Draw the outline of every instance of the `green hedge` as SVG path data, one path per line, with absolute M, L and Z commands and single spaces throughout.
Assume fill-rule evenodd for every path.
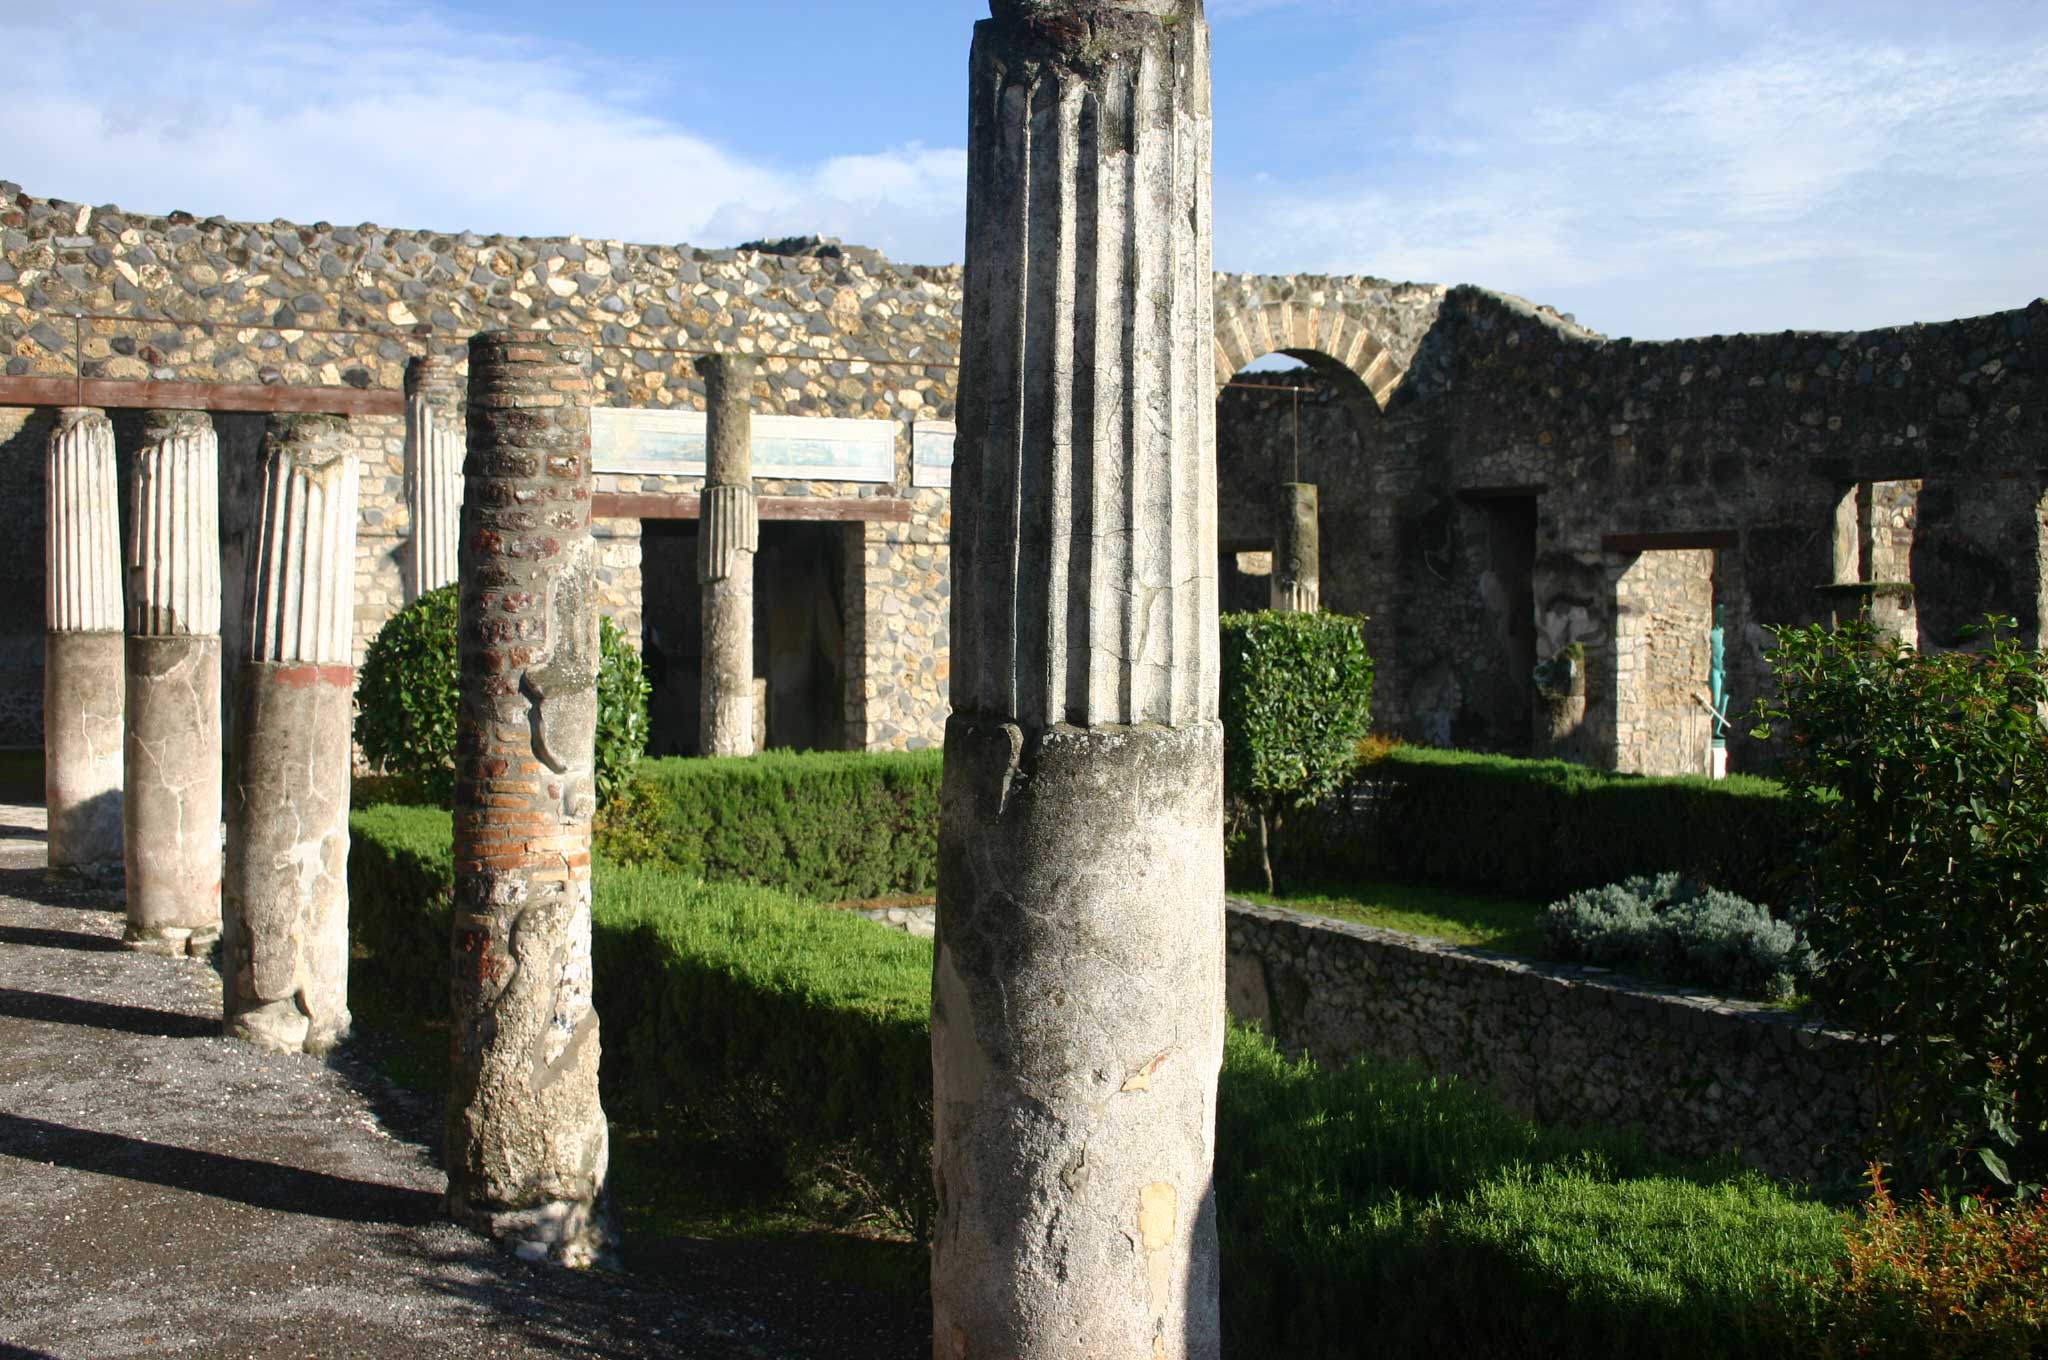
M 863 1201 L 858 1207 L 922 1227 L 929 1215 L 929 945 L 847 914 L 819 909 L 773 890 L 732 884 L 708 884 L 645 868 L 599 864 L 593 895 L 593 960 L 603 1028 L 603 1096 L 611 1112 L 650 1122 L 678 1116 L 779 1158 L 789 1184 L 809 1187 L 822 1176 Z M 371 981 L 385 1004 L 421 1018 L 446 1019 L 453 873 L 451 814 L 439 808 L 377 807 L 352 813 L 350 866 L 352 977 Z
M 745 759 L 660 759 L 644 761 L 619 802 L 607 811 L 598 833 L 598 851 L 617 862 L 657 867 L 710 880 L 750 883 L 829 901 L 928 891 L 935 885 L 941 753 L 934 750 L 894 754 L 772 752 Z
M 1772 1291 L 1789 1270 L 1825 1270 L 1842 1240 L 1833 1215 L 1746 1176 L 1661 1177 L 1625 1148 L 1562 1137 L 1516 1119 L 1456 1083 L 1361 1063 L 1335 1073 L 1284 1060 L 1264 1038 L 1237 1032 L 1228 1045 L 1219 1104 L 1217 1180 L 1227 1354 L 1333 1356 L 1474 1342 L 1471 1353 L 1756 1356 L 1811 1354 L 1810 1294 Z M 777 893 L 599 864 L 594 905 L 596 992 L 604 1026 L 606 1102 L 615 1115 L 695 1119 L 780 1162 L 793 1184 L 827 1180 L 920 1229 L 929 1220 L 929 944 Z M 350 876 L 360 969 L 436 1012 L 444 1006 L 451 863 L 446 812 L 379 808 L 355 814 Z
M 1319 808 L 1296 813 L 1283 849 L 1283 874 L 1296 878 L 1377 874 L 1446 883 L 1543 901 L 1627 878 L 1675 871 L 1755 901 L 1785 906 L 1800 894 L 1786 867 L 1802 862 L 1804 818 L 1782 785 L 1761 778 L 1653 778 L 1613 774 L 1566 762 L 1529 760 L 1415 747 L 1398 747 L 1368 764 L 1351 787 Z

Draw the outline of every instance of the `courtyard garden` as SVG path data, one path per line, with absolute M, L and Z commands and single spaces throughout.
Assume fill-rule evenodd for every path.
M 1263 827 L 1235 838 L 1232 882 L 1253 899 L 1536 958 L 1608 959 L 1602 940 L 1631 940 L 1652 973 L 1706 960 L 1732 978 L 1822 942 L 1827 961 L 1858 959 L 1853 931 L 1867 894 L 1830 918 L 1827 885 L 1850 837 L 1860 864 L 1892 852 L 1912 871 L 1939 844 L 1988 865 L 1962 882 L 1921 874 L 1914 889 L 2001 942 L 1957 964 L 1946 940 L 1887 923 L 1925 974 L 1993 982 L 1994 1002 L 1923 1016 L 1928 1000 L 1863 973 L 1854 988 L 1802 961 L 1799 988 L 1832 1021 L 1932 1037 L 1935 1047 L 1873 1049 L 1889 1097 L 1873 1144 L 1834 1149 L 1845 1174 L 1828 1184 L 1776 1182 L 1728 1155 L 1690 1160 L 1660 1154 L 1624 1130 L 1568 1127 L 1519 1116 L 1472 1083 L 1372 1057 L 1321 1067 L 1246 1027 L 1231 1031 L 1219 1091 L 1213 1210 L 1221 1239 L 1227 1353 L 1237 1355 L 2020 1356 L 2038 1353 L 2048 1309 L 2031 983 L 2008 970 L 2032 964 L 2040 869 L 2040 738 L 2009 716 L 2040 684 L 2024 653 L 1996 650 L 1931 677 L 1886 650 L 1819 634 L 1782 640 L 1787 688 L 1773 721 L 1791 752 L 1785 781 L 1631 780 L 1543 762 L 1359 746 L 1347 731 L 1325 786 L 1266 798 Z M 628 1264 L 681 1237 L 741 1254 L 771 1248 L 920 1316 L 930 1227 L 930 942 L 829 908 L 850 901 L 918 901 L 936 887 L 938 753 L 642 761 L 620 773 L 599 824 L 594 910 L 595 989 L 603 1012 L 603 1083 Z M 355 1006 L 397 1078 L 431 1094 L 446 1080 L 446 969 L 453 884 L 451 815 L 415 783 L 365 786 L 392 800 L 354 813 L 351 867 Z M 1884 817 L 1909 800 L 1919 818 L 1880 836 L 1851 814 L 1858 792 L 1836 758 L 1851 740 L 1887 743 L 1853 758 L 1885 783 Z M 1894 681 L 1889 727 L 1849 724 L 1844 692 Z M 1940 740 L 1947 785 L 1905 753 Z M 1300 652 L 1349 646 L 1292 624 Z

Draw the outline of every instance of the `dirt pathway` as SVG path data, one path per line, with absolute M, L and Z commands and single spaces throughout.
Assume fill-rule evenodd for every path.
M 216 1356 L 221 1357 L 642 1356 L 771 1357 L 861 1353 L 794 1342 L 782 1322 L 624 1277 L 524 1265 L 438 1218 L 441 1175 L 418 1137 L 418 1112 L 358 1061 L 323 1064 L 262 1054 L 218 1037 L 219 978 L 205 965 L 121 952 L 118 893 L 43 881 L 42 809 L 0 805 L 0 1202 L 12 1231 L 0 1268 L 0 1357 Z

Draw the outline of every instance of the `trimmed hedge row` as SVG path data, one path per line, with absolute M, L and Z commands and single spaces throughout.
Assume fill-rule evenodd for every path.
M 603 1028 L 602 1098 L 613 1115 L 648 1123 L 679 1117 L 780 1159 L 790 1183 L 807 1187 L 823 1176 L 863 1205 L 921 1230 L 930 1214 L 929 944 L 761 887 L 698 882 L 660 871 L 600 864 L 593 895 L 593 963 Z M 368 974 L 385 1003 L 420 1018 L 441 1019 L 447 1014 L 453 875 L 451 814 L 435 807 L 376 807 L 351 814 L 351 931 L 358 975 Z
M 1236 1032 L 1229 1042 L 1221 1085 L 1216 1172 L 1227 1354 L 1353 1355 L 1365 1336 L 1394 1354 L 1424 1344 L 1478 1347 L 1473 1353 L 1761 1357 L 1813 1352 L 1812 1296 L 1777 1286 L 1795 1271 L 1825 1271 L 1842 1247 L 1836 1216 L 1748 1177 L 1664 1177 L 1622 1145 L 1587 1145 L 1519 1121 L 1457 1083 L 1360 1063 L 1336 1073 L 1286 1061 L 1260 1036 Z M 614 1115 L 692 1119 L 781 1161 L 793 1186 L 827 1180 L 922 1232 L 929 1218 L 929 944 L 774 892 L 599 865 L 594 905 L 596 990 L 603 1016 L 605 1098 Z M 383 808 L 356 813 L 350 876 L 360 965 L 432 1014 L 444 1008 L 451 870 L 448 814 L 433 809 Z
M 1805 825 L 1797 805 L 1779 783 L 1748 776 L 1659 778 L 1612 774 L 1568 763 L 1398 746 L 1364 766 L 1350 787 L 1318 807 L 1293 813 L 1280 848 L 1283 874 L 1296 878 L 1384 874 L 1543 900 L 1641 875 L 1674 871 L 1752 900 L 1783 907 L 1800 895 L 1786 867 L 1802 863 Z
M 596 848 L 615 862 L 648 865 L 710 880 L 753 883 L 823 900 L 862 899 L 932 890 L 936 877 L 941 752 L 933 751 L 888 754 L 771 752 L 750 758 L 721 760 L 668 758 L 645 761 L 600 824 Z

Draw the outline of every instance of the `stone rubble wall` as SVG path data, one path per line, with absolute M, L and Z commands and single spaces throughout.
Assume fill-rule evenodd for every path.
M 1521 1115 L 1554 1126 L 1604 1129 L 1631 1134 L 1674 1158 L 1708 1158 L 1732 1150 L 1773 1176 L 1807 1180 L 1855 1173 L 1852 1154 L 1830 1154 L 1828 1144 L 1852 1147 L 1875 1123 L 1861 1041 L 1771 1008 L 1629 979 L 1596 969 L 1534 962 L 1234 900 L 1229 903 L 1228 998 L 1233 1017 L 1262 1025 L 1285 1050 L 1339 1065 L 1361 1054 L 1467 1080 Z
M 1994 607 L 2042 629 L 2040 490 L 2048 417 L 2040 386 L 2048 303 L 1996 316 L 1851 334 L 1794 333 L 1646 343 L 1602 338 L 1553 310 L 1487 291 L 1351 277 L 1219 275 L 1216 281 L 1218 381 L 1236 361 L 1279 349 L 1307 355 L 1330 395 L 1303 403 L 1303 479 L 1321 486 L 1324 607 L 1364 614 L 1378 667 L 1376 722 L 1415 741 L 1526 749 L 1525 677 L 1501 654 L 1501 602 L 1486 594 L 1489 520 L 1478 497 L 1513 490 L 1536 498 L 1535 603 L 1539 658 L 1575 641 L 1587 648 L 1588 713 L 1573 746 L 1608 764 L 1618 759 L 1615 583 L 1627 560 L 1603 549 L 1605 535 L 1723 528 L 1739 538 L 1721 557 L 1717 594 L 1727 604 L 1732 697 L 1745 706 L 1767 680 L 1765 625 L 1818 618 L 1834 503 L 1848 482 L 1915 485 L 1910 502 L 1886 493 L 1893 541 L 1880 574 L 1916 577 L 1923 644 L 1942 646 Z M 911 522 L 857 524 L 843 584 L 847 721 L 853 744 L 886 750 L 937 743 L 946 702 L 950 494 L 912 487 L 909 421 L 954 418 L 961 271 L 899 266 L 854 246 L 789 256 L 672 246 L 141 215 L 33 197 L 0 183 L 0 370 L 7 375 L 400 388 L 407 357 L 427 349 L 457 359 L 475 329 L 539 325 L 580 330 L 594 343 L 603 404 L 702 408 L 691 352 L 731 348 L 762 355 L 757 413 L 892 419 L 901 427 L 895 483 L 761 482 L 761 495 L 908 498 Z M 0 569 L 28 588 L 0 607 L 0 745 L 34 745 L 40 737 L 41 448 L 52 412 L 0 414 L 0 489 L 16 489 L 34 521 L 0 551 Z M 357 602 L 357 650 L 403 601 L 402 419 L 353 417 L 364 471 Z M 1285 401 L 1228 392 L 1219 407 L 1220 508 L 1225 540 L 1269 514 L 1270 451 L 1292 441 Z M 597 579 L 603 607 L 636 637 L 641 593 L 640 523 L 599 522 Z M 700 479 L 604 473 L 598 492 L 694 493 Z M 158 318 L 84 324 L 81 352 L 70 312 Z M 1739 731 L 1730 745 L 1738 769 L 1758 758 Z

